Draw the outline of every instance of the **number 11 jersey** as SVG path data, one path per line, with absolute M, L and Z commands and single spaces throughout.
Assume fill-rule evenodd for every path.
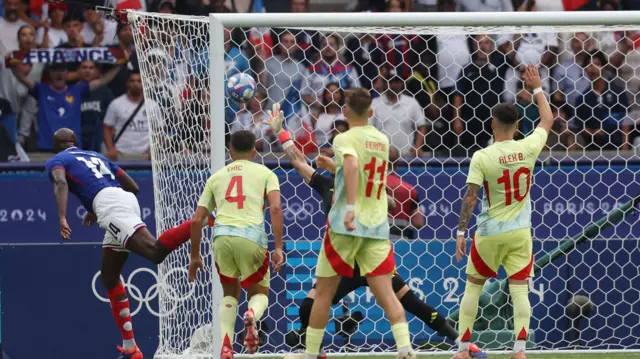
M 333 144 L 337 168 L 336 169 L 335 182 L 334 203 L 329 213 L 329 224 L 335 233 L 366 238 L 383 239 L 389 239 L 388 208 L 386 186 L 386 177 L 389 153 L 389 139 L 373 126 L 362 126 L 353 128 L 335 137 Z M 344 159 L 346 155 L 356 157 L 358 164 L 358 186 L 355 205 L 355 230 L 350 232 L 345 229 L 344 222 L 347 201 L 343 167 Z
M 224 235 L 242 237 L 248 239 L 265 248 L 268 246 L 264 215 L 265 211 L 265 198 L 272 191 L 280 191 L 278 178 L 273 172 L 263 165 L 244 160 L 239 160 L 233 162 L 214 173 L 208 180 L 198 202 L 198 206 L 205 207 L 210 212 L 217 208 L 213 237 Z
M 476 152 L 471 159 L 467 183 L 483 186 L 485 193 L 481 212 L 477 220 L 478 224 L 477 234 L 483 236 L 495 235 L 531 226 L 531 208 L 530 197 L 531 179 L 537 158 L 544 146 L 548 136 L 545 130 L 538 128 L 530 136 L 518 141 L 513 140 L 497 142 L 486 148 Z

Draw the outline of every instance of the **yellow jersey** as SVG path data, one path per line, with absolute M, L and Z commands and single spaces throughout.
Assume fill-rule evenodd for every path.
M 537 158 L 546 143 L 548 134 L 544 129 L 538 128 L 530 136 L 518 141 L 513 140 L 497 142 L 484 149 L 476 152 L 471 159 L 467 183 L 483 186 L 485 194 L 483 201 L 482 209 L 477 221 L 478 226 L 477 233 L 484 236 L 498 234 L 522 228 L 528 228 L 531 224 L 531 208 L 530 197 L 531 179 Z
M 267 249 L 267 236 L 264 223 L 265 203 L 266 196 L 271 192 L 280 190 L 278 178 L 273 172 L 263 165 L 244 160 L 239 160 L 231 163 L 213 174 L 208 180 L 198 202 L 198 206 L 205 207 L 210 212 L 217 208 L 216 218 L 213 237 L 222 235 L 239 236 L 251 240 Z
M 335 179 L 334 203 L 329 214 L 329 223 L 332 230 L 336 233 L 367 238 L 389 239 L 388 208 L 386 188 L 386 179 L 389 153 L 389 139 L 372 125 L 353 128 L 335 137 L 333 145 L 337 165 Z M 349 232 L 344 226 L 344 216 L 346 212 L 346 191 L 344 183 L 343 162 L 346 155 L 356 157 L 358 164 L 358 189 L 355 206 L 355 231 Z

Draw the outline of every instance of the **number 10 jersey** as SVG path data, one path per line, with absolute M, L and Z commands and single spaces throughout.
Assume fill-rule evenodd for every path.
M 219 170 L 208 179 L 198 202 L 198 206 L 205 207 L 210 212 L 217 208 L 213 237 L 225 235 L 242 237 L 251 240 L 265 249 L 268 245 L 264 216 L 265 210 L 265 198 L 272 191 L 280 191 L 278 178 L 273 172 L 263 165 L 244 160 L 237 160 Z
M 373 126 L 352 127 L 346 132 L 335 137 L 333 144 L 337 168 L 335 178 L 335 184 L 334 203 L 329 213 L 329 224 L 333 232 L 346 235 L 377 239 L 389 239 L 388 208 L 386 186 L 386 177 L 389 153 L 389 139 Z M 355 205 L 355 230 L 350 232 L 345 229 L 344 222 L 347 201 L 343 167 L 345 156 L 352 156 L 356 158 L 358 163 L 358 186 Z
M 478 224 L 477 234 L 483 236 L 495 235 L 531 226 L 531 208 L 530 197 L 531 179 L 537 158 L 546 143 L 548 133 L 539 127 L 530 136 L 518 141 L 513 140 L 497 142 L 488 147 L 477 152 L 472 156 L 467 179 L 467 183 L 483 186 L 485 194 L 481 213 L 477 219 Z

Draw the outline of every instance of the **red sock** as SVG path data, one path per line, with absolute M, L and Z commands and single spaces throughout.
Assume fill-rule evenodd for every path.
M 133 331 L 130 313 L 130 308 L 128 298 L 120 299 L 126 295 L 126 291 L 121 282 L 114 288 L 107 291 L 107 295 L 110 301 L 111 305 L 112 314 L 115 320 L 117 326 L 121 333 L 123 341 L 132 340 L 134 339 L 134 333 Z
M 181 245 L 189 240 L 190 236 L 192 220 L 188 220 L 175 227 L 169 229 L 160 235 L 158 239 L 162 245 L 172 251 L 179 247 Z

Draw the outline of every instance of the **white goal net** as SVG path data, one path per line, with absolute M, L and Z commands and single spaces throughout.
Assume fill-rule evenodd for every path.
M 132 12 L 130 16 L 146 100 L 154 104 L 149 111 L 158 233 L 190 218 L 207 177 L 228 159 L 224 147 L 229 133 L 245 128 L 257 134 L 258 161 L 272 168 L 280 179 L 284 201 L 287 268 L 272 277 L 269 309 L 260 323 L 262 353 L 289 353 L 300 349 L 298 308 L 311 287 L 325 221 L 319 197 L 289 165 L 274 134 L 261 122 L 273 102 L 281 102 L 298 147 L 311 159 L 319 153 L 330 155 L 332 138 L 346 127 L 341 113 L 344 89 L 366 87 L 374 97 L 372 124 L 381 129 L 400 152 L 389 171 L 397 183 L 387 193 L 397 197 L 398 207 L 390 216 L 398 271 L 416 295 L 455 323 L 465 283 L 464 263 L 456 263 L 454 238 L 470 155 L 491 143 L 491 108 L 499 103 L 515 104 L 520 114 L 518 137 L 528 135 L 538 123 L 538 109 L 520 79 L 520 65 L 538 64 L 555 118 L 553 129 L 530 184 L 536 277 L 529 284 L 533 311 L 529 347 L 541 350 L 640 350 L 640 226 L 634 213 L 640 191 L 640 159 L 635 155 L 640 139 L 638 128 L 640 76 L 640 30 L 638 13 L 406 14 L 316 14 L 222 15 L 202 18 Z M 221 293 L 207 230 L 203 242 L 207 273 L 193 286 L 185 280 L 190 248 L 181 248 L 159 267 L 160 301 L 160 342 L 156 357 L 178 357 L 186 353 L 215 357 L 220 343 L 217 314 Z M 330 340 L 324 342 L 328 352 L 382 352 L 394 349 L 390 326 L 368 290 L 361 287 L 334 308 L 327 329 Z M 486 284 L 472 340 L 490 351 L 512 347 L 513 314 L 503 272 Z M 260 85 L 256 97 L 244 107 L 226 100 L 223 88 L 226 77 L 238 72 L 250 73 Z M 414 347 L 446 351 L 453 343 L 435 333 L 419 319 L 408 316 Z M 242 336 L 235 336 L 236 353 L 242 353 Z

